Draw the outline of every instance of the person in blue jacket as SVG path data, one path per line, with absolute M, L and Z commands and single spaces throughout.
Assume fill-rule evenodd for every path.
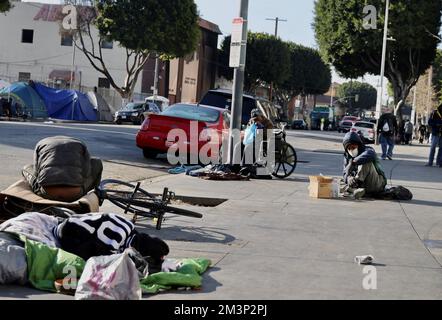
M 349 132 L 344 136 L 343 144 L 345 152 L 344 155 L 344 169 L 343 176 L 347 191 L 353 194 L 355 198 L 359 199 L 366 195 L 375 196 L 384 192 L 387 180 L 380 164 L 378 156 L 373 148 L 365 145 L 359 135 L 355 132 Z

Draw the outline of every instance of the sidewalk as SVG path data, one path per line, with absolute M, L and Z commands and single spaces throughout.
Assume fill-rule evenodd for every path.
M 236 182 L 207 181 L 182 175 L 176 176 L 164 176 L 142 185 L 150 191 L 159 192 L 165 186 L 181 195 L 225 198 L 230 200 L 215 208 L 200 208 L 205 217 L 201 220 L 182 218 L 166 221 L 161 231 L 148 230 L 167 240 L 171 247 L 171 257 L 199 256 L 212 258 L 215 266 L 206 276 L 203 291 L 192 294 L 165 293 L 151 298 L 158 299 L 392 299 L 442 299 L 442 250 L 437 248 L 427 249 L 422 240 L 435 240 L 434 245 L 438 245 L 442 239 L 442 216 L 440 212 L 441 203 L 433 199 L 441 199 L 440 180 L 433 183 L 439 186 L 439 190 L 432 190 L 431 195 L 424 189 L 412 188 L 416 200 L 404 204 L 382 201 L 318 200 L 308 198 L 306 177 L 298 176 L 291 180 Z M 363 268 L 353 263 L 355 255 L 373 254 L 377 265 L 377 290 L 367 291 L 362 288 Z
M 419 146 L 397 146 L 395 160 L 382 163 L 392 183 L 409 186 L 414 195 L 413 201 L 403 203 L 384 201 L 321 200 L 308 198 L 308 175 L 321 173 L 340 176 L 342 156 L 338 137 L 335 144 L 318 144 L 309 148 L 301 137 L 293 141 L 301 161 L 292 177 L 286 180 L 208 181 L 183 175 L 167 175 L 143 181 L 142 187 L 151 192 L 160 193 L 165 186 L 178 195 L 221 198 L 228 200 L 216 207 L 188 207 L 203 214 L 203 220 L 169 215 L 158 232 L 151 221 L 143 222 L 142 230 L 162 238 L 170 245 L 170 258 L 199 257 L 211 258 L 213 265 L 204 275 L 202 291 L 169 292 L 143 297 L 149 299 L 381 299 L 442 299 L 442 168 L 424 168 L 428 148 Z M 364 277 L 363 268 L 353 262 L 355 255 L 373 254 L 377 276 L 377 290 L 365 290 L 362 285 Z M 44 299 L 71 298 L 65 296 L 37 293 L 32 289 L 1 288 L 0 298 L 11 296 Z M 113 207 L 106 205 L 101 211 L 113 211 Z

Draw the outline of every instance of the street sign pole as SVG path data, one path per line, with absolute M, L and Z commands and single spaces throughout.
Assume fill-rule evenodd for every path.
M 233 24 L 233 29 L 231 41 L 231 52 L 229 65 L 234 68 L 234 79 L 231 108 L 231 117 L 229 137 L 228 163 L 234 164 L 234 154 L 236 145 L 241 142 L 240 134 L 242 114 L 244 77 L 246 60 L 247 29 L 248 9 L 248 0 L 241 0 L 239 18 L 234 19 Z
M 389 0 L 386 0 L 385 18 L 384 25 L 383 44 L 382 48 L 382 52 L 380 82 L 380 86 L 378 94 L 377 102 L 376 107 L 376 119 L 379 120 L 381 113 L 382 102 L 383 94 L 383 85 L 385 69 L 386 51 L 388 31 L 389 9 Z M 379 138 L 376 130 L 375 140 L 375 144 L 379 144 Z

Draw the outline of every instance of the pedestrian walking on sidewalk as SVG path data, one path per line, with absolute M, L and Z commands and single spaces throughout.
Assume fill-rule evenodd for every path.
M 425 125 L 421 123 L 420 122 L 419 130 L 418 128 L 419 134 L 419 143 L 422 144 L 423 144 L 424 140 L 426 139 L 427 129 L 426 125 Z
M 406 145 L 410 145 L 412 143 L 414 127 L 410 120 L 406 120 L 406 122 L 404 126 L 404 135 L 405 143 Z
M 396 118 L 390 111 L 387 107 L 384 114 L 383 113 L 378 122 L 377 131 L 380 138 L 379 139 L 382 149 L 382 158 L 383 160 L 387 159 L 392 160 L 393 155 L 393 151 L 395 144 L 395 136 L 398 131 L 398 126 Z
M 428 123 L 431 128 L 431 144 L 429 158 L 428 162 L 425 166 L 433 166 L 434 158 L 436 153 L 436 149 L 438 149 L 436 160 L 436 165 L 442 168 L 442 104 L 440 104 L 437 109 L 433 111 L 429 119 Z

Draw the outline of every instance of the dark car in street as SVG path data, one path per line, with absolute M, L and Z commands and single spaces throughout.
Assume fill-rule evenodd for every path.
M 303 120 L 293 120 L 291 127 L 292 129 L 297 130 L 308 130 L 308 127 L 307 123 Z
M 161 112 L 159 108 L 155 103 L 149 102 L 131 102 L 124 107 L 117 111 L 114 116 L 114 122 L 118 124 L 122 124 L 124 122 L 130 122 L 137 125 L 141 124 L 144 120 L 146 116 L 146 113 L 156 113 L 156 114 Z
M 254 109 L 260 109 L 268 119 L 272 121 L 276 125 L 279 120 L 279 108 L 275 105 L 269 101 L 263 98 L 252 96 L 253 95 L 243 94 L 243 104 L 242 109 L 241 124 L 246 125 L 250 119 L 251 115 L 251 111 Z M 231 110 L 232 96 L 231 90 L 223 89 L 214 89 L 208 91 L 203 97 L 200 102 L 201 105 L 211 106 L 219 108 Z

